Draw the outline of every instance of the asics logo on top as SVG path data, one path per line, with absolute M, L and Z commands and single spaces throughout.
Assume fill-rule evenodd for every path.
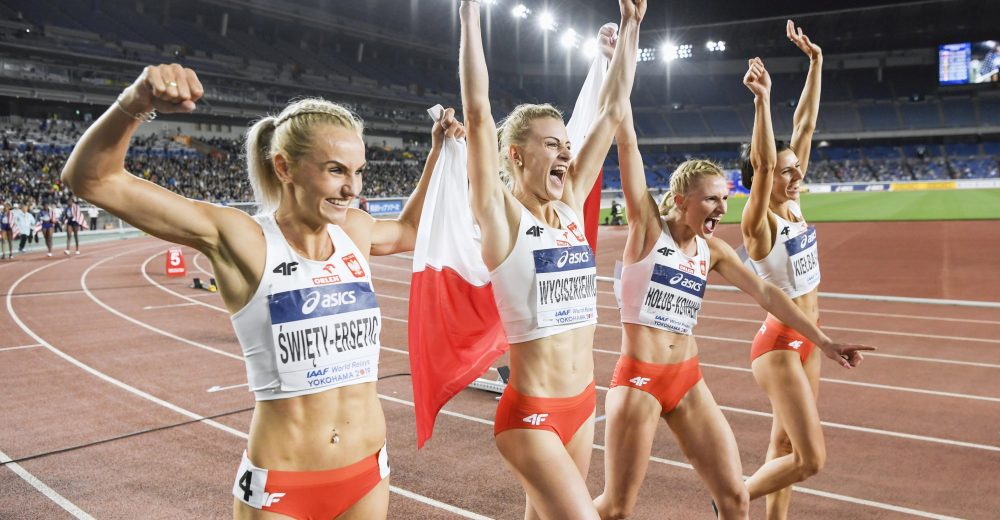
M 589 252 L 584 251 L 582 252 L 571 253 L 568 251 L 563 251 L 557 261 L 557 266 L 560 268 L 564 267 L 567 263 L 571 264 L 575 264 L 587 262 L 591 259 L 589 257 Z
M 669 279 L 670 285 L 680 285 L 687 288 L 697 291 L 701 290 L 703 284 L 692 280 L 686 279 L 682 273 L 678 273 Z
M 527 230 L 525 234 L 529 236 L 539 237 L 542 232 L 544 231 L 541 227 L 536 225 L 537 226 L 532 226 Z
M 543 413 L 535 413 L 537 414 L 532 414 L 522 419 L 523 422 L 530 424 L 534 426 L 538 426 L 545 421 L 549 414 Z
M 262 506 L 265 507 L 270 507 L 274 503 L 279 502 L 281 497 L 285 496 L 285 493 L 265 493 L 265 495 Z
M 651 381 L 652 379 L 638 376 L 628 380 L 631 384 L 638 386 L 643 386 Z
M 663 247 L 663 248 L 657 250 L 658 253 L 663 255 L 665 256 L 669 256 L 674 253 L 673 249 L 667 247 Z
M 274 268 L 272 272 L 278 274 L 285 276 L 289 276 L 293 272 L 297 270 L 298 262 L 283 262 Z
M 347 305 L 357 303 L 357 298 L 354 290 L 341 292 L 331 293 L 322 295 L 317 291 L 313 291 L 306 297 L 301 309 L 302 314 L 307 315 L 313 313 L 319 305 L 324 308 L 335 307 L 342 305 Z
M 803 341 L 797 340 L 796 341 L 792 341 L 787 344 L 794 349 L 798 349 L 803 345 Z

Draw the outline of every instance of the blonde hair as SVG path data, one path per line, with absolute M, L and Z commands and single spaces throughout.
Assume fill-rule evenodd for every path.
M 523 145 L 525 137 L 532 121 L 542 118 L 552 118 L 563 121 L 563 114 L 550 104 L 521 104 L 516 107 L 498 126 L 500 176 L 508 187 L 512 187 L 513 181 L 512 172 L 514 171 L 509 156 L 509 149 L 511 145 Z
M 353 130 L 359 137 L 363 137 L 364 124 L 361 118 L 345 107 L 321 98 L 304 98 L 290 103 L 277 115 L 268 115 L 256 121 L 246 132 L 245 151 L 249 179 L 260 214 L 270 213 L 277 209 L 281 195 L 281 185 L 274 169 L 274 157 L 280 152 L 292 165 L 308 152 L 313 143 L 312 131 L 316 125 L 329 124 Z
M 663 196 L 659 204 L 659 212 L 661 216 L 666 216 L 674 206 L 674 196 L 679 195 L 687 195 L 697 182 L 703 177 L 716 176 L 725 178 L 725 174 L 719 166 L 708 160 L 687 160 L 680 164 L 670 177 L 670 188 Z

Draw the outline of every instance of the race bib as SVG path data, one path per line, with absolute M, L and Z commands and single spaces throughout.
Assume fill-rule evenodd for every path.
M 596 265 L 593 251 L 586 245 L 533 250 L 536 276 L 537 292 L 536 307 L 539 327 L 571 324 L 596 319 Z
M 694 275 L 660 264 L 655 264 L 639 315 L 639 320 L 642 324 L 682 334 L 690 334 L 697 321 L 697 315 L 700 309 L 707 281 Z
M 349 384 L 353 382 L 374 381 L 377 375 L 381 318 L 375 295 L 368 282 L 353 282 L 305 288 L 269 295 L 268 299 L 279 379 L 282 391 L 296 391 Z
M 808 226 L 805 232 L 786 241 L 785 245 L 791 264 L 794 286 L 799 290 L 811 289 L 819 285 L 820 279 L 820 272 L 818 258 L 818 248 L 817 235 L 815 226 Z

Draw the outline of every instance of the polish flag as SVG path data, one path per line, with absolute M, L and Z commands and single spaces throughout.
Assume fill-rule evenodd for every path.
M 605 78 L 609 60 L 599 54 L 593 62 L 575 105 L 570 120 L 567 124 L 567 132 L 574 151 L 579 149 L 585 139 L 590 128 L 597 116 L 599 94 Z M 601 170 L 584 204 L 584 224 L 586 238 L 592 250 L 596 253 L 597 235 L 599 222 L 603 172 Z
M 509 348 L 495 304 L 488 271 L 481 257 L 481 243 L 469 204 L 469 192 L 466 165 L 467 151 L 465 142 L 452 138 L 445 141 L 431 179 L 423 206 L 413 257 L 413 272 L 410 295 L 408 331 L 411 370 L 414 393 L 418 449 L 431 437 L 436 416 L 444 404 L 488 369 L 492 362 Z M 428 110 L 435 120 L 441 117 L 444 108 L 438 105 Z
M 466 142 L 448 138 L 443 145 L 424 200 L 413 257 L 413 269 L 409 305 L 408 340 L 414 396 L 418 449 L 431 437 L 437 414 L 448 401 L 484 373 L 509 347 L 494 300 L 488 270 L 481 258 L 481 238 L 469 205 Z M 567 127 L 568 135 L 572 143 L 582 143 L 597 114 L 598 95 L 606 73 L 608 60 L 600 56 L 594 62 Z M 594 216 L 585 213 L 585 230 L 592 247 L 596 246 L 596 232 L 600 200 L 600 179 L 587 201 L 594 199 Z M 427 110 L 435 120 L 441 117 L 444 108 L 439 105 Z

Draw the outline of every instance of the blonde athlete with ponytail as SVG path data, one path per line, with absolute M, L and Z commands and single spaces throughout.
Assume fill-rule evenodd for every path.
M 749 511 L 749 495 L 744 484 L 739 452 L 731 429 L 701 375 L 694 332 L 710 272 L 714 270 L 756 300 L 766 310 L 806 332 L 807 336 L 845 353 L 858 347 L 833 343 L 777 287 L 760 279 L 743 265 L 732 247 L 713 235 L 726 211 L 729 192 L 727 179 L 719 167 L 706 160 L 688 160 L 671 175 L 670 188 L 658 205 L 648 191 L 630 109 L 616 135 L 629 228 L 620 283 L 622 330 L 622 351 L 606 399 L 605 489 L 594 501 L 603 520 L 626 518 L 633 511 L 646 470 L 659 419 L 663 417 L 677 439 L 678 444 L 708 488 L 721 519 L 746 519 Z
M 386 518 L 388 503 L 388 466 L 385 448 L 386 426 L 376 391 L 381 317 L 372 289 L 368 257 L 412 250 L 426 186 L 445 137 L 464 134 L 450 109 L 432 131 L 433 146 L 420 182 L 398 220 L 378 220 L 349 206 L 361 191 L 365 157 L 362 121 L 342 106 L 319 98 L 292 102 L 279 115 L 262 118 L 248 132 L 246 149 L 250 179 L 260 210 L 254 218 L 241 211 L 187 199 L 128 173 L 123 164 L 132 133 L 157 110 L 163 112 L 192 112 L 204 91 L 194 72 L 175 64 L 149 67 L 85 133 L 68 160 L 62 176 L 75 193 L 157 237 L 197 249 L 210 259 L 246 360 L 249 386 L 256 398 L 247 448 L 233 485 L 235 518 Z
M 596 319 L 596 263 L 584 236 L 583 205 L 624 115 L 634 78 L 640 24 L 646 11 L 646 0 L 618 0 L 622 16 L 618 43 L 598 98 L 598 113 L 583 143 L 569 143 L 562 115 L 549 105 L 521 105 L 501 125 L 498 156 L 498 134 L 489 103 L 489 76 L 483 51 L 478 0 L 464 0 L 461 6 L 462 42 L 459 56 L 463 109 L 468 127 L 468 171 L 471 210 L 482 234 L 482 258 L 489 271 L 495 300 L 510 347 L 510 379 L 497 409 L 494 431 L 496 444 L 506 464 L 526 491 L 525 519 L 598 519 L 585 481 L 592 451 L 596 400 L 592 350 Z M 498 174 L 502 167 L 511 180 L 506 185 Z M 610 45 L 609 33 L 602 33 L 603 45 Z M 569 147 L 580 147 L 574 159 Z

